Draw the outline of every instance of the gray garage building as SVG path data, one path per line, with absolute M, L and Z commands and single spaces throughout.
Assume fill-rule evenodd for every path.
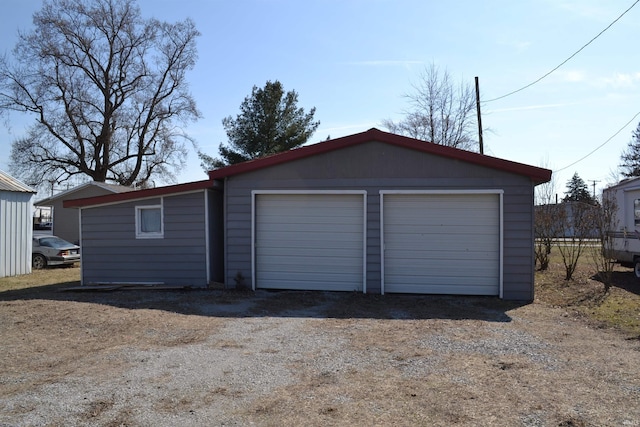
M 475 153 L 428 143 L 372 129 L 365 132 L 304 147 L 279 154 L 211 171 L 208 180 L 193 184 L 207 195 L 193 211 L 201 210 L 203 238 L 194 247 L 206 253 L 200 266 L 196 261 L 190 268 L 203 270 L 198 281 L 188 275 L 172 277 L 152 276 L 156 281 L 200 285 L 218 278 L 232 288 L 239 280 L 254 289 L 291 289 L 397 293 L 492 295 L 507 299 L 529 300 L 533 298 L 534 265 L 533 254 L 533 193 L 535 185 L 549 181 L 552 171 Z M 147 250 L 184 272 L 178 260 L 170 261 L 152 240 L 167 238 L 175 220 L 186 225 L 188 213 L 166 208 L 162 220 L 167 233 L 156 239 L 136 239 L 135 218 L 139 206 L 132 198 L 136 197 L 154 206 L 162 206 L 177 197 L 176 186 L 153 190 L 163 192 L 161 201 L 144 191 L 65 202 L 65 206 L 81 207 L 84 282 L 96 282 L 110 275 L 105 265 L 96 273 L 97 265 L 85 261 L 99 258 L 109 263 L 100 248 L 113 237 L 114 211 L 119 210 L 129 227 L 121 232 L 121 246 L 135 246 L 141 255 Z M 151 278 L 144 269 L 120 270 L 117 281 Z M 86 244 L 89 236 L 96 241 L 94 246 Z

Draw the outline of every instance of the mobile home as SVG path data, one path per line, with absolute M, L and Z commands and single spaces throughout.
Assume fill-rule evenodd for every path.
M 603 200 L 609 200 L 614 203 L 615 210 L 615 214 L 612 226 L 611 235 L 613 237 L 612 254 L 612 258 L 616 260 L 621 264 L 626 266 L 633 267 L 636 277 L 640 278 L 640 178 L 626 179 L 615 185 L 608 188 L 603 191 Z

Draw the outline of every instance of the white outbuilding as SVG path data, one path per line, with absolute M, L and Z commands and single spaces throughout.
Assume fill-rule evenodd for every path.
M 12 276 L 31 273 L 32 243 L 33 227 L 32 222 L 32 198 L 36 191 L 4 172 L 0 170 L 0 277 Z

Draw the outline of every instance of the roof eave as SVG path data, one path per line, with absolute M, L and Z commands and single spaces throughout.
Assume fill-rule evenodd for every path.
M 137 190 L 128 192 L 111 194 L 78 199 L 63 200 L 63 208 L 81 208 L 99 205 L 109 204 L 148 198 L 159 197 L 212 188 L 216 188 L 217 184 L 211 180 L 200 181 L 148 189 Z
M 225 167 L 208 172 L 209 179 L 220 179 L 312 156 L 363 143 L 377 141 L 426 153 L 463 161 L 497 169 L 516 174 L 527 176 L 537 185 L 550 181 L 552 172 L 550 170 L 497 158 L 473 152 L 431 143 L 378 130 L 374 128 L 364 132 L 302 147 L 261 158 Z

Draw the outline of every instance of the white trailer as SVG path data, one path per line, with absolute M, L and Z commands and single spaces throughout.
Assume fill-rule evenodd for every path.
M 613 239 L 612 258 L 622 265 L 632 267 L 637 278 L 640 278 L 640 178 L 634 178 L 626 179 L 615 185 L 608 188 L 603 191 L 603 200 L 612 200 L 615 204 L 615 210 L 616 214 L 610 232 Z

